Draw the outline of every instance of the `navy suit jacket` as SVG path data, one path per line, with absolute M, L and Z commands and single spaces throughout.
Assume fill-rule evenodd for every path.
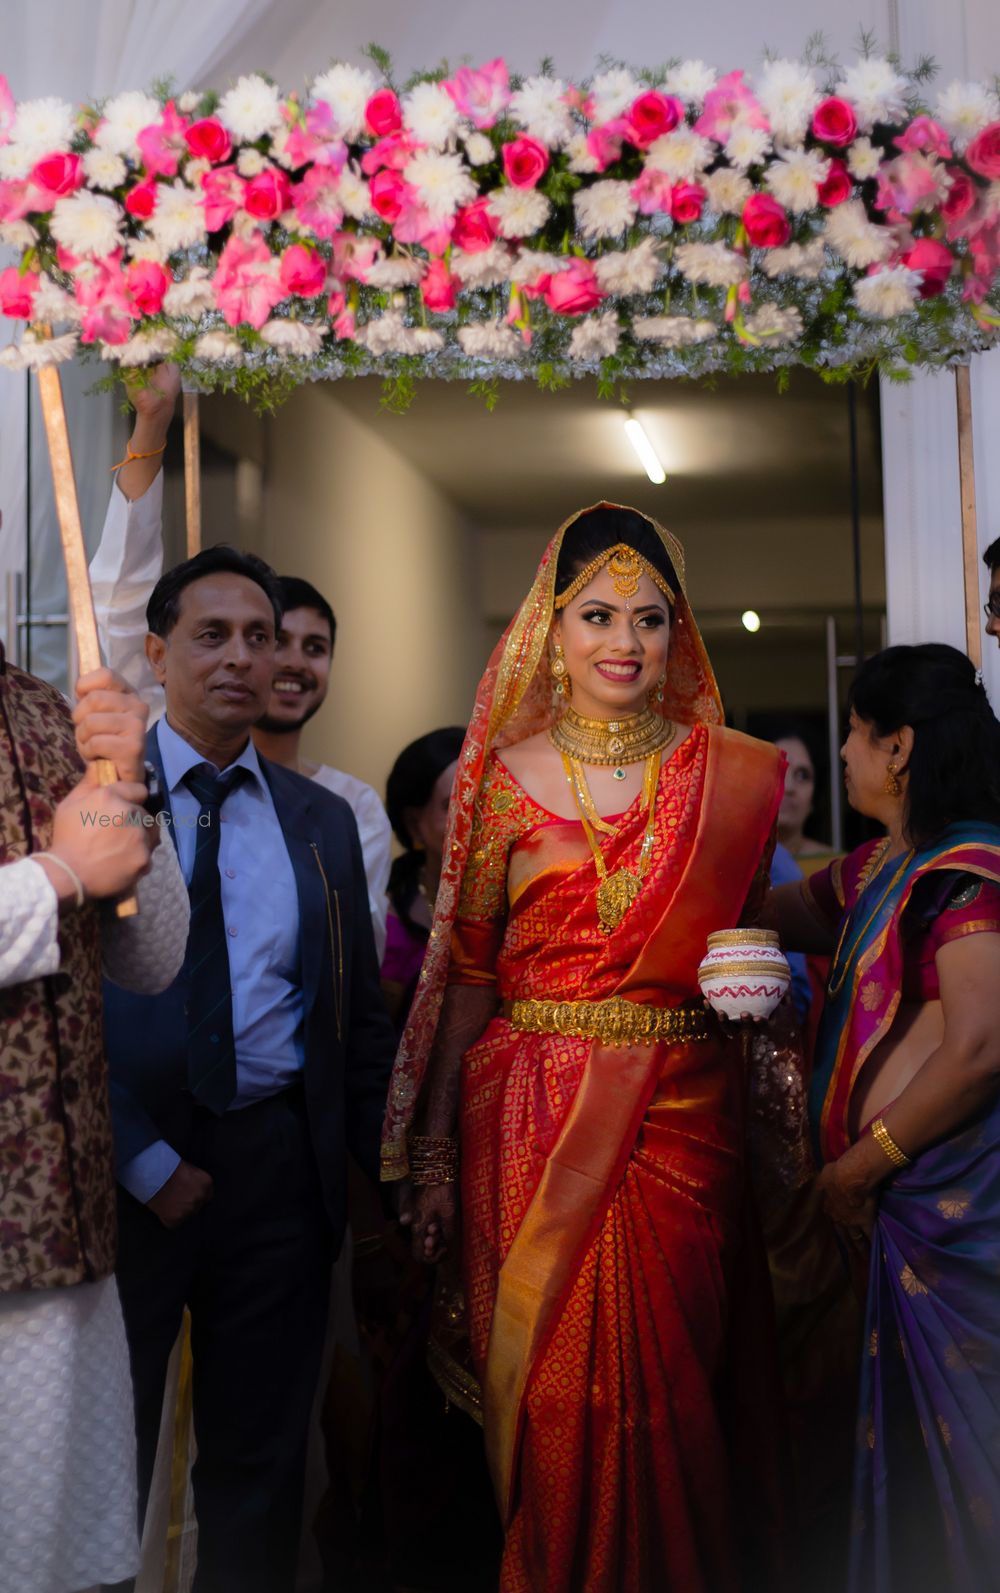
M 260 762 L 284 836 L 297 887 L 304 1010 L 304 1086 L 310 1132 L 320 1174 L 326 1206 L 338 1245 L 346 1219 L 346 1149 L 377 1181 L 381 1128 L 396 1041 L 381 995 L 365 874 L 354 815 L 346 802 L 313 781 L 261 757 Z M 194 1106 L 187 1088 L 186 1027 L 186 976 L 185 971 L 160 995 L 142 996 L 105 983 L 105 1041 L 109 1064 L 116 1157 L 121 1166 L 157 1140 L 165 1139 L 182 1153 Z M 147 738 L 147 757 L 166 789 L 155 725 Z M 260 910 L 266 913 L 268 880 L 260 878 Z

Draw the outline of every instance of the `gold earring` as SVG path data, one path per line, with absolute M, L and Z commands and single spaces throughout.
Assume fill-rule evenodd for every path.
M 895 761 L 890 761 L 887 766 L 885 784 L 885 790 L 886 794 L 892 797 L 898 797 L 901 793 L 901 787 L 897 777 L 898 773 L 898 766 Z
M 565 660 L 562 647 L 558 642 L 554 644 L 554 655 L 550 662 L 550 672 L 555 681 L 555 690 L 557 695 L 569 697 L 571 693 L 571 685 L 568 675 L 568 667 Z
M 666 680 L 666 671 L 659 678 L 656 683 L 650 690 L 648 694 L 648 701 L 651 707 L 654 703 L 662 704 L 664 697 L 664 688 Z

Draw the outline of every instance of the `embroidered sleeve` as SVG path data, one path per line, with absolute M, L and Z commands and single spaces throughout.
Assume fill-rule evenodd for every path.
M 514 842 L 526 827 L 523 802 L 519 791 L 494 758 L 482 783 L 473 818 L 468 859 L 460 896 L 458 915 L 461 919 L 482 922 L 505 918 L 507 910 L 507 876 L 509 855 Z

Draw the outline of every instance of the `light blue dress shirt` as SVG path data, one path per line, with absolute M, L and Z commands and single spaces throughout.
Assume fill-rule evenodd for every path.
M 219 856 L 222 912 L 227 932 L 232 991 L 237 1090 L 230 1111 L 272 1095 L 291 1083 L 304 1064 L 304 1002 L 302 994 L 298 899 L 294 874 L 276 810 L 253 744 L 251 740 L 230 768 L 244 767 L 249 775 L 227 797 L 221 813 Z M 199 801 L 183 781 L 188 772 L 206 760 L 161 718 L 157 737 L 170 804 L 159 822 L 171 824 L 185 882 L 190 883 L 196 847 Z M 118 1171 L 119 1182 L 144 1204 L 160 1189 L 181 1161 L 176 1151 L 162 1140 L 147 1147 Z

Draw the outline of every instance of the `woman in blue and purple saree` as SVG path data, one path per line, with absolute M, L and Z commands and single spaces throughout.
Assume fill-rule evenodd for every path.
M 851 806 L 886 825 L 886 839 L 866 844 L 799 887 L 784 887 L 772 897 L 789 942 L 834 952 L 811 1083 L 810 1114 L 824 1199 L 859 1270 L 867 1262 L 867 1300 L 849 1559 L 850 1593 L 985 1593 L 1000 1586 L 1000 932 L 1000 729 L 969 659 L 947 646 L 891 647 L 863 665 L 852 689 L 850 732 L 842 752 Z

